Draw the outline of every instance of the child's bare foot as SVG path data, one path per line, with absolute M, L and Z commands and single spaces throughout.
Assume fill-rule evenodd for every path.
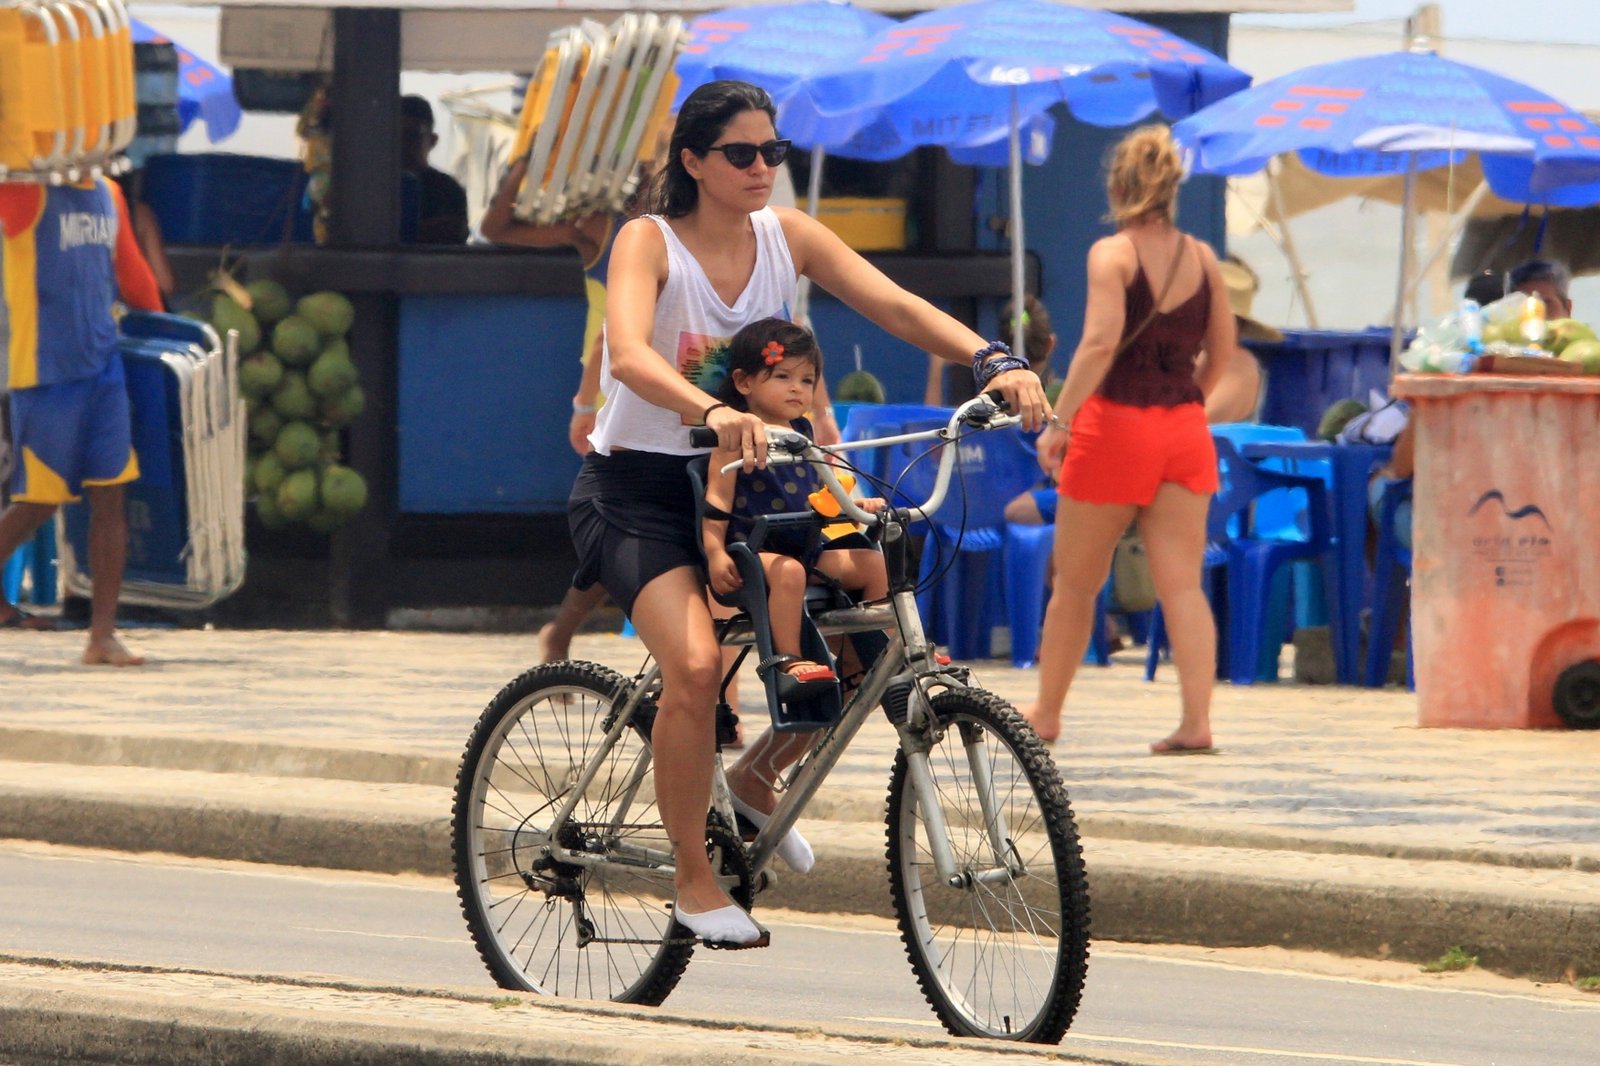
M 1058 739 L 1060 732 L 1060 726 L 1059 715 L 1051 721 L 1045 721 L 1043 715 L 1036 704 L 1031 704 L 1020 708 L 1021 715 L 1043 741 L 1051 743 Z
M 144 665 L 145 657 L 131 652 L 114 636 L 104 638 L 91 639 L 82 656 L 82 663 L 86 665 L 109 665 L 117 667 L 130 667 Z
M 830 667 L 810 660 L 796 659 L 782 666 L 783 671 L 791 677 L 800 682 L 836 680 L 836 676 Z

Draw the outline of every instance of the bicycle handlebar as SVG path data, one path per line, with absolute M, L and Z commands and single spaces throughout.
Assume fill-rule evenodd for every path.
M 980 432 L 1019 424 L 1021 418 L 1004 413 L 1008 406 L 999 392 L 979 395 L 956 409 L 945 426 L 918 432 L 823 446 L 817 444 L 792 428 L 768 427 L 768 466 L 807 461 L 817 468 L 824 485 L 839 503 L 842 517 L 867 526 L 878 524 L 880 516 L 860 509 L 838 480 L 827 457 L 839 453 L 917 441 L 938 439 L 948 443 L 958 439 L 958 427 L 965 425 Z M 925 520 L 939 509 L 945 498 L 957 450 L 949 447 L 941 453 L 933 490 L 928 499 L 917 506 L 902 509 L 912 521 Z M 708 427 L 692 427 L 689 442 L 696 447 L 715 447 L 717 434 Z M 742 460 L 723 465 L 722 473 L 742 468 Z

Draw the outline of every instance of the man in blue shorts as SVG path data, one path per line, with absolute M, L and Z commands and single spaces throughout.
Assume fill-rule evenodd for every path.
M 12 472 L 9 483 L 11 503 L 0 516 L 0 560 L 6 559 L 65 503 L 87 496 L 90 508 L 89 561 L 92 584 L 91 627 L 83 663 L 125 666 L 142 664 L 115 636 L 115 615 L 126 557 L 127 533 L 124 486 L 139 476 L 131 444 L 130 415 L 112 307 L 119 295 L 129 306 L 158 311 L 162 304 L 154 278 L 138 247 L 120 190 L 103 178 L 58 186 L 0 182 L 0 389 L 8 392 Z M 10 603 L 0 603 L 0 628 L 49 628 Z

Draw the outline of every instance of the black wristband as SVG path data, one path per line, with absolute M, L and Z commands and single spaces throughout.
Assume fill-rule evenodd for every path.
M 701 426 L 706 425 L 710 413 L 720 408 L 726 408 L 730 405 L 724 402 L 716 402 L 706 408 L 702 414 L 701 421 Z

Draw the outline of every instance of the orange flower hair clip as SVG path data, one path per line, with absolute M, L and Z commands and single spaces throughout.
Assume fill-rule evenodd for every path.
M 785 355 L 785 350 L 782 344 L 774 340 L 770 342 L 763 348 L 762 353 L 765 365 L 769 367 L 774 366 L 782 362 Z

